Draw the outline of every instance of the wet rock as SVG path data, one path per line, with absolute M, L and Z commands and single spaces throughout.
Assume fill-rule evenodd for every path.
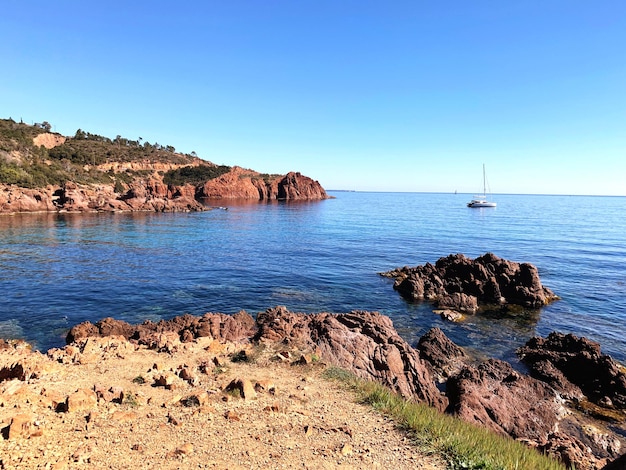
M 519 263 L 502 259 L 491 253 L 487 253 L 475 259 L 468 258 L 461 254 L 451 255 L 439 259 L 435 264 L 427 263 L 421 266 L 398 268 L 380 275 L 395 279 L 394 287 L 405 299 L 415 301 L 428 300 L 436 303 L 439 308 L 449 308 L 473 314 L 481 305 L 519 305 L 526 308 L 538 308 L 558 298 L 549 288 L 542 286 L 536 266 L 526 263 Z
M 617 409 L 626 409 L 626 375 L 624 369 L 608 355 L 602 355 L 599 344 L 583 337 L 554 332 L 549 334 L 547 338 L 535 337 L 530 339 L 523 348 L 518 348 L 517 352 L 521 359 L 530 369 L 533 376 L 549 384 L 566 398 L 580 399 L 583 393 L 591 401 L 598 404 L 609 405 Z

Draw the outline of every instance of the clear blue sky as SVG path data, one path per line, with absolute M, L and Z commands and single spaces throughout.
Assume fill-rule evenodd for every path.
M 484 162 L 493 193 L 537 193 L 626 195 L 626 1 L 526 0 L 388 1 L 347 0 L 107 1 L 5 1 L 0 10 L 0 117 L 29 122 L 49 121 L 60 134 L 73 135 L 78 128 L 113 138 L 117 135 L 173 146 L 219 164 L 238 165 L 271 174 L 297 170 L 319 181 L 327 189 L 476 192 L 482 188 L 482 166 Z

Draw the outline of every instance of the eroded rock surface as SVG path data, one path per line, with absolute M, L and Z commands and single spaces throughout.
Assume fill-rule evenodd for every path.
M 439 259 L 434 265 L 429 263 L 415 267 L 404 267 L 380 274 L 395 279 L 394 288 L 405 298 L 412 301 L 427 300 L 434 302 L 438 308 L 446 308 L 468 313 L 476 313 L 481 305 L 504 305 L 513 304 L 528 308 L 538 308 L 558 298 L 549 288 L 543 286 L 540 281 L 537 268 L 529 263 L 519 263 L 502 259 L 490 252 L 475 259 L 471 259 L 461 254 L 451 255 Z
M 152 345 L 156 350 L 164 346 L 163 342 L 167 343 L 167 333 L 174 333 L 183 342 L 188 342 L 200 337 L 208 337 L 225 341 L 246 341 L 256 333 L 256 322 L 249 314 L 243 311 L 233 315 L 228 315 L 220 313 L 208 313 L 201 316 L 184 315 L 157 322 L 147 321 L 138 325 L 132 325 L 126 322 L 110 318 L 103 319 L 94 324 L 90 322 L 84 322 L 71 328 L 65 340 L 70 343 L 89 337 L 121 336 L 140 344 Z
M 618 409 L 626 409 L 626 373 L 622 366 L 607 355 L 603 355 L 599 344 L 586 338 L 581 338 L 571 334 L 564 334 L 553 332 L 547 338 L 537 337 L 531 338 L 524 347 L 519 348 L 517 352 L 523 362 L 529 366 L 534 376 L 548 383 L 567 398 L 580 399 L 585 396 L 592 402 Z
M 390 319 L 376 312 L 357 311 L 345 314 L 332 314 L 328 313 L 308 314 L 290 312 L 282 306 L 259 314 L 257 320 L 259 331 L 257 338 L 275 341 L 288 341 L 315 347 L 326 361 L 350 371 L 363 378 L 378 381 L 409 398 L 417 398 L 440 409 L 445 408 L 446 401 L 436 387 L 433 378 L 416 350 L 412 348 L 397 334 Z
M 443 382 L 448 378 L 460 372 L 461 368 L 468 363 L 470 359 L 464 350 L 453 342 L 438 328 L 432 328 L 424 335 L 419 339 L 417 347 L 420 353 L 420 357 L 424 360 L 433 375 L 439 382 Z

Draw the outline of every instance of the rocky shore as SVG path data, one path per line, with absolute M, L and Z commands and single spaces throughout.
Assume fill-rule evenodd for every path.
M 530 365 L 531 376 L 501 360 L 474 361 L 438 329 L 430 330 L 414 349 L 398 335 L 388 317 L 372 312 L 302 314 L 279 307 L 260 313 L 256 320 L 244 311 L 232 316 L 213 312 L 200 317 L 186 315 L 166 321 L 133 325 L 109 318 L 75 326 L 68 334 L 66 347 L 42 354 L 5 342 L 0 365 L 0 402 L 4 450 L 23 449 L 29 463 L 54 461 L 61 466 L 79 461 L 104 462 L 108 437 L 124 444 L 117 451 L 118 458 L 169 459 L 172 466 L 193 458 L 197 443 L 183 432 L 188 423 L 219 421 L 224 426 L 246 420 L 247 451 L 239 449 L 231 457 L 245 466 L 246 459 L 271 466 L 285 460 L 271 460 L 306 444 L 287 443 L 274 432 L 306 439 L 309 432 L 331 435 L 336 439 L 322 448 L 309 445 L 330 467 L 339 461 L 358 466 L 383 462 L 374 458 L 374 440 L 363 445 L 355 437 L 357 425 L 335 410 L 336 401 L 323 411 L 305 411 L 298 407 L 311 401 L 311 383 L 317 381 L 314 369 L 322 364 L 337 366 L 363 378 L 378 381 L 405 396 L 523 442 L 578 469 L 600 469 L 619 457 L 626 448 L 625 368 L 600 352 L 600 346 L 586 339 L 554 333 L 547 338 L 533 338 L 518 351 L 521 359 Z M 282 364 L 300 364 L 288 390 L 271 391 Z M 416 468 L 415 453 L 393 452 L 397 468 Z M 157 449 L 142 436 L 153 426 L 169 436 Z M 54 445 L 65 431 L 82 436 L 65 453 Z M 264 430 L 248 427 L 251 413 L 262 421 Z M 245 398 L 232 411 L 228 405 L 232 393 Z M 205 445 L 228 447 L 221 437 L 207 434 L 206 439 L 220 442 Z M 217 468 L 233 468 L 224 456 L 216 461 Z M 266 359 L 249 364 L 248 358 L 265 354 Z M 7 460 L 4 468 L 32 468 L 11 463 Z M 281 446 L 281 452 L 270 450 L 270 441 Z M 296 423 L 288 420 L 283 414 L 300 416 Z M 258 442 L 266 442 L 269 450 L 259 451 Z M 278 415 L 282 420 L 277 429 L 275 419 Z M 241 363 L 251 368 L 239 371 Z
M 0 342 L 0 429 L 2 433 L 0 468 L 68 468 L 81 461 L 97 467 L 126 468 L 135 459 L 171 468 L 207 465 L 211 468 L 248 468 L 291 467 L 298 462 L 310 468 L 333 468 L 339 464 L 354 468 L 442 468 L 443 462 L 420 454 L 380 420 L 343 397 L 339 400 L 319 376 L 325 366 L 337 367 L 364 379 L 380 383 L 411 401 L 422 402 L 438 410 L 521 442 L 578 470 L 624 468 L 626 441 L 626 368 L 601 352 L 600 345 L 588 339 L 555 332 L 545 337 L 534 337 L 518 348 L 519 363 L 473 358 L 437 328 L 430 329 L 413 347 L 400 337 L 389 318 L 376 312 L 325 313 L 305 314 L 274 307 L 253 317 L 244 311 L 234 315 L 210 312 L 202 316 L 185 315 L 166 320 L 135 325 L 111 318 L 76 325 L 67 333 L 67 347 L 39 353 L 18 342 Z M 507 261 L 489 253 L 473 261 L 459 254 L 440 259 L 435 265 L 395 270 L 385 274 L 396 279 L 394 286 L 413 300 L 424 299 L 468 313 L 515 304 L 531 309 L 558 298 L 541 284 L 535 266 Z
M 95 184 L 89 185 L 67 182 L 61 186 L 49 186 L 45 188 L 35 189 L 22 188 L 15 185 L 0 185 L 0 213 L 41 212 L 112 212 L 135 211 L 166 212 L 189 212 L 209 210 L 208 202 L 215 199 L 226 200 L 232 199 L 273 200 L 321 200 L 330 198 L 318 182 L 296 172 L 264 180 L 256 171 L 233 167 L 229 173 L 198 186 L 188 184 L 181 186 L 169 185 L 164 183 L 157 170 L 149 177 L 135 180 L 121 190 L 112 184 Z
M 301 468 L 444 469 L 446 464 L 435 456 L 419 452 L 395 423 L 356 401 L 353 393 L 321 376 L 327 366 L 309 351 L 301 351 L 292 345 L 225 341 L 205 336 L 181 343 L 178 333 L 171 331 L 154 335 L 152 347 L 117 336 L 82 338 L 63 348 L 51 350 L 44 354 L 31 350 L 25 343 L 0 341 L 0 469 L 118 469 L 141 468 L 181 469 L 185 468 L 238 469 Z

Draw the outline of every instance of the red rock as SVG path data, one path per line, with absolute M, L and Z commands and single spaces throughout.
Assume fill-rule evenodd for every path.
M 82 388 L 78 390 L 74 393 L 68 396 L 66 403 L 67 411 L 70 412 L 74 412 L 90 410 L 97 406 L 97 397 L 96 393 L 92 390 Z
M 542 286 L 536 266 L 526 263 L 519 263 L 502 259 L 491 253 L 487 253 L 475 259 L 468 258 L 461 254 L 451 255 L 441 258 L 433 265 L 429 263 L 412 268 L 408 267 L 398 268 L 381 275 L 395 279 L 394 288 L 404 297 L 412 301 L 425 300 L 436 301 L 440 308 L 452 308 L 472 313 L 481 305 L 501 305 L 514 304 L 529 308 L 538 308 L 559 298 L 549 288 Z
M 279 342 L 287 341 L 318 350 L 325 361 L 348 370 L 360 377 L 377 381 L 408 397 L 424 401 L 441 410 L 446 407 L 446 400 L 436 387 L 435 382 L 416 350 L 412 348 L 396 333 L 390 318 L 375 312 L 354 312 L 347 314 L 334 314 L 324 313 L 314 314 L 292 313 L 282 306 L 259 313 L 257 317 L 259 328 L 257 339 Z
M 428 366 L 432 374 L 441 382 L 449 377 L 458 373 L 463 366 L 468 362 L 469 358 L 464 350 L 451 341 L 440 328 L 432 328 L 424 335 L 419 339 L 417 348 L 420 352 L 420 356 Z
M 514 371 L 508 362 L 492 359 L 475 366 L 466 366 L 459 374 L 447 380 L 447 394 L 450 401 L 448 410 L 463 419 L 488 428 L 501 434 L 506 434 L 516 438 L 521 438 L 544 442 L 550 433 L 554 432 L 560 415 L 560 405 L 553 389 L 542 382 Z
M 535 337 L 530 339 L 524 347 L 518 349 L 517 353 L 530 368 L 534 376 L 548 383 L 564 396 L 570 398 L 581 399 L 583 393 L 594 403 L 605 404 L 618 409 L 626 409 L 626 375 L 620 365 L 609 356 L 602 354 L 599 344 L 583 337 L 554 332 L 549 334 L 547 338 Z

